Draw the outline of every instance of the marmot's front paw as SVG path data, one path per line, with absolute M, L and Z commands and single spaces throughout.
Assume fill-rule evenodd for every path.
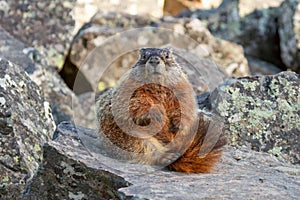
M 143 115 L 137 118 L 133 119 L 134 123 L 140 126 L 147 126 L 151 124 L 149 123 L 153 123 L 156 127 L 157 126 L 161 125 L 161 123 L 165 123 L 165 120 L 166 118 L 164 109 L 159 105 L 153 105 L 149 111 Z
M 181 155 L 179 152 L 173 152 L 171 153 L 167 152 L 169 153 L 164 153 L 161 157 L 161 158 L 156 161 L 158 161 L 158 165 L 161 165 L 166 166 L 176 161 Z
M 151 119 L 145 116 L 143 117 L 141 117 L 133 119 L 133 120 L 136 125 L 143 126 L 147 126 L 151 123 Z

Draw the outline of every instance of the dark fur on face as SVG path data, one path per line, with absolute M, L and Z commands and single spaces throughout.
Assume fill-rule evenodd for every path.
M 174 61 L 173 54 L 172 50 L 169 48 L 157 49 L 159 48 L 143 48 L 139 50 L 140 55 L 139 60 L 135 66 L 138 65 L 145 65 L 150 58 L 154 56 L 156 56 L 160 58 L 165 64 L 170 66 L 174 65 Z

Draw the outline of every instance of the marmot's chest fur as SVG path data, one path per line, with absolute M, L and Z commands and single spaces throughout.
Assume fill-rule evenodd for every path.
M 180 103 L 178 99 L 172 90 L 164 86 L 157 84 L 147 84 L 137 89 L 133 94 L 131 98 L 129 108 L 130 116 L 137 125 L 142 126 L 148 126 L 151 122 L 156 121 L 156 123 L 160 123 L 164 122 L 162 129 L 153 136 L 158 139 L 163 143 L 166 144 L 172 141 L 176 135 L 180 128 L 181 110 Z M 154 105 L 157 110 L 151 114 L 149 112 Z M 159 118 L 155 118 L 155 114 L 160 113 L 164 119 Z

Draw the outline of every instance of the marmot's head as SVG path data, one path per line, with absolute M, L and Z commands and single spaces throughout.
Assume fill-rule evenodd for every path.
M 132 78 L 140 82 L 149 83 L 168 84 L 172 84 L 182 80 L 185 77 L 180 67 L 173 57 L 173 53 L 171 49 L 167 48 L 140 48 L 140 54 L 139 58 L 137 62 L 133 67 L 130 74 L 130 78 Z

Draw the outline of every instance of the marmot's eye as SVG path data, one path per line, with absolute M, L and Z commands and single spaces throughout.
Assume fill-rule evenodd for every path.
M 146 59 L 146 55 L 145 54 L 141 54 L 140 57 L 141 60 L 145 60 Z

